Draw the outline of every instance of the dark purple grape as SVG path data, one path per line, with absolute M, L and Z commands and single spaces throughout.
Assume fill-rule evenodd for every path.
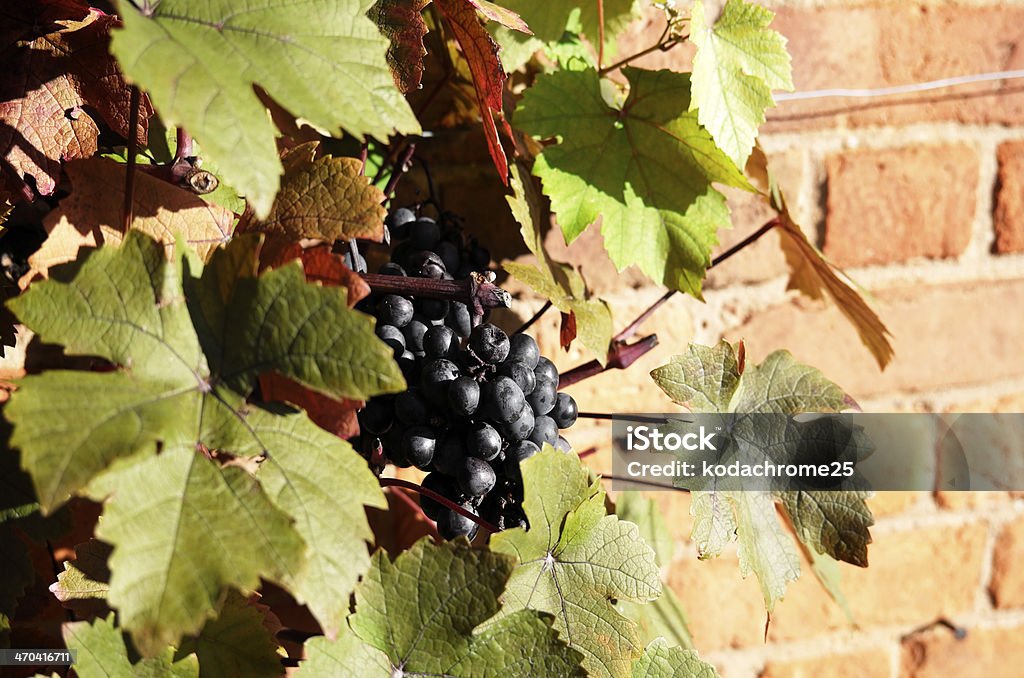
M 448 391 L 449 404 L 453 413 L 458 416 L 469 416 L 476 412 L 480 401 L 480 387 L 478 382 L 470 376 L 460 376 L 450 384 Z
M 387 400 L 380 398 L 376 398 L 369 401 L 358 416 L 361 428 L 372 434 L 379 436 L 387 432 L 392 425 L 394 417 L 394 412 L 391 403 Z
M 433 249 L 435 253 L 440 257 L 444 264 L 446 271 L 453 271 L 457 269 L 459 264 L 459 251 L 457 245 L 447 240 L 439 242 Z
M 555 449 L 563 452 L 570 453 L 573 451 L 571 445 L 567 439 L 560 435 L 554 445 Z
M 404 424 L 409 425 L 417 425 L 426 424 L 429 418 L 429 409 L 427 404 L 420 395 L 417 389 L 410 389 L 396 396 L 394 403 L 394 411 L 396 418 Z
M 386 262 L 378 270 L 379 274 L 383 275 L 402 276 L 406 276 L 407 274 L 403 267 L 393 262 Z
M 437 472 L 433 472 L 426 475 L 421 483 L 421 487 L 432 491 L 452 501 L 456 501 L 459 493 L 454 479 Z M 447 508 L 440 503 L 425 494 L 420 494 L 419 498 L 421 507 L 425 515 L 436 522 Z
M 474 270 L 479 271 L 485 271 L 489 267 L 491 259 L 490 252 L 478 244 L 474 243 L 471 248 L 470 252 L 469 261 Z
M 532 368 L 526 363 L 519 361 L 511 360 L 507 360 L 499 367 L 499 374 L 509 377 L 519 385 L 525 395 L 529 395 L 534 389 L 536 382 L 536 376 Z
M 418 379 L 419 365 L 415 355 L 410 351 L 406 350 L 396 357 L 396 361 L 400 368 L 407 383 L 415 383 Z
M 510 336 L 510 349 L 507 361 L 518 361 L 524 363 L 531 369 L 536 368 L 540 357 L 539 347 L 533 337 L 521 332 Z
M 506 451 L 504 466 L 507 475 L 511 477 L 516 478 L 520 476 L 520 471 L 519 466 L 524 460 L 531 457 L 539 452 L 540 448 L 532 440 L 521 440 L 508 447 Z
M 509 352 L 510 344 L 508 336 L 499 328 L 486 322 L 473 329 L 470 334 L 469 345 L 471 351 L 483 362 L 491 364 L 498 364 L 505 360 Z
M 484 460 L 489 461 L 497 457 L 501 450 L 503 440 L 497 430 L 488 424 L 479 422 L 472 425 L 466 435 L 466 450 L 468 454 Z
M 432 320 L 442 321 L 449 312 L 449 304 L 448 300 L 423 298 L 417 301 L 416 308 L 423 316 Z
M 464 460 L 467 455 L 466 446 L 461 436 L 456 433 L 450 431 L 435 448 L 435 454 L 433 460 L 434 467 L 439 472 L 451 476 L 456 475 Z
M 382 447 L 388 460 L 391 463 L 401 468 L 406 468 L 411 465 L 405 454 L 403 442 L 406 431 L 404 427 L 396 423 L 381 438 Z
M 407 461 L 419 468 L 424 469 L 428 467 L 433 459 L 436 442 L 436 435 L 430 428 L 423 426 L 413 426 L 406 430 L 402 442 L 402 450 Z
M 456 477 L 460 488 L 465 494 L 474 497 L 481 497 L 489 493 L 496 483 L 496 474 L 489 463 L 474 456 L 467 456 L 459 470 Z
M 550 381 L 545 378 L 538 378 L 534 389 L 527 399 L 530 405 L 533 409 L 536 415 L 547 415 L 553 408 L 557 400 L 557 387 L 555 383 Z
M 423 345 L 423 349 L 428 358 L 443 358 L 451 355 L 457 345 L 455 341 L 455 333 L 451 328 L 444 326 L 436 326 L 429 328 L 424 336 Z
M 459 370 L 457 365 L 449 360 L 441 358 L 425 364 L 421 372 L 420 384 L 424 396 L 428 401 L 440 406 L 447 404 L 447 389 L 449 384 L 459 376 Z
M 427 322 L 415 316 L 402 330 L 406 343 L 406 349 L 415 352 L 423 352 L 423 340 L 425 335 L 429 328 Z
M 441 279 L 447 271 L 443 261 L 437 254 L 431 251 L 425 250 L 414 253 L 409 259 L 410 271 L 414 276 L 435 279 Z
M 412 320 L 414 313 L 414 307 L 412 301 L 404 297 L 397 295 L 389 294 L 383 296 L 378 304 L 377 311 L 377 315 L 381 322 L 401 328 L 408 324 Z
M 421 217 L 410 226 L 410 242 L 413 247 L 419 250 L 430 250 L 435 246 L 440 238 L 440 229 L 437 223 L 432 219 L 428 217 Z
M 545 379 L 554 383 L 556 390 L 559 382 L 559 374 L 557 369 L 553 363 L 548 359 L 544 357 L 540 357 L 535 368 L 535 373 L 538 379 Z
M 405 351 L 405 338 L 402 332 L 399 328 L 389 324 L 378 324 L 375 329 L 377 336 L 386 344 L 391 348 L 396 358 Z
M 529 439 L 539 447 L 543 447 L 544 443 L 553 445 L 557 442 L 558 436 L 558 429 L 554 420 L 550 417 L 542 415 L 535 418 L 535 424 L 534 429 Z
M 472 319 L 468 307 L 465 303 L 455 301 L 450 303 L 448 315 L 444 322 L 450 327 L 461 337 L 468 337 L 472 330 Z
M 565 393 L 557 393 L 556 402 L 554 407 L 550 413 L 551 418 L 555 421 L 559 429 L 565 429 L 570 427 L 576 422 L 578 414 L 578 408 L 574 399 L 569 395 Z
M 449 540 L 455 539 L 459 537 L 465 537 L 470 540 L 474 539 L 479 529 L 478 524 L 472 520 L 455 511 L 445 508 L 437 522 L 438 532 L 442 538 Z M 471 506 L 464 504 L 462 507 L 475 514 Z
M 398 208 L 388 215 L 386 222 L 392 238 L 399 239 L 407 237 L 409 232 L 410 225 L 417 220 L 413 211 L 407 208 Z
M 511 378 L 504 376 L 499 376 L 491 382 L 487 383 L 484 388 L 483 400 L 488 416 L 499 423 L 512 423 L 520 414 L 522 409 L 526 403 L 526 398 L 521 389 Z
M 500 428 L 503 437 L 510 441 L 521 441 L 528 438 L 532 434 L 535 424 L 535 416 L 533 410 L 528 404 L 524 404 L 519 415 L 510 423 L 501 425 Z

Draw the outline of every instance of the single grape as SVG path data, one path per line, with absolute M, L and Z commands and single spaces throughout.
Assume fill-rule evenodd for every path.
M 448 300 L 424 298 L 418 300 L 416 305 L 419 312 L 425 317 L 431 320 L 441 321 L 445 318 L 449 311 L 449 304 Z
M 557 450 L 568 453 L 572 453 L 572 449 L 571 445 L 567 439 L 560 435 L 554 445 Z
M 416 389 L 410 389 L 396 396 L 394 403 L 394 411 L 396 418 L 406 425 L 417 425 L 426 424 L 429 418 L 429 409 L 427 404 Z
M 466 447 L 461 435 L 453 431 L 449 431 L 439 445 L 435 446 L 435 452 L 433 460 L 434 468 L 439 472 L 451 476 L 455 476 L 467 455 Z
M 449 241 L 445 240 L 438 243 L 433 249 L 443 262 L 446 271 L 453 271 L 457 269 L 459 264 L 459 253 L 457 245 Z
M 422 217 L 410 226 L 410 242 L 412 247 L 421 250 L 428 250 L 434 247 L 440 238 L 440 229 L 437 223 L 432 219 L 428 217 Z
M 448 397 L 450 406 L 453 413 L 458 416 L 470 416 L 477 410 L 480 400 L 480 387 L 478 382 L 470 376 L 460 376 L 452 382 L 448 390 Z
M 510 337 L 510 350 L 507 360 L 512 361 L 518 361 L 524 363 L 531 369 L 536 368 L 540 357 L 539 347 L 533 337 L 521 332 Z
M 494 420 L 501 423 L 512 423 L 520 414 L 522 409 L 526 403 L 526 398 L 521 389 L 513 380 L 505 376 L 499 376 L 491 382 L 487 383 L 484 389 L 483 401 L 486 407 L 487 414 Z
M 426 250 L 417 252 L 410 257 L 410 269 L 415 276 L 434 279 L 441 279 L 447 270 L 442 259 L 435 253 L 431 251 Z
M 533 370 L 527 363 L 515 360 L 507 360 L 499 367 L 499 374 L 509 377 L 519 385 L 525 395 L 529 395 L 534 390 L 536 382 L 536 376 Z
M 472 425 L 466 435 L 466 449 L 468 454 L 487 461 L 494 459 L 501 452 L 502 438 L 495 428 L 486 423 L 479 422 Z
M 474 539 L 478 531 L 479 527 L 476 522 L 453 510 L 445 508 L 437 522 L 438 532 L 442 538 L 449 540 L 455 539 L 459 537 L 465 537 L 470 540 Z M 471 506 L 463 503 L 462 507 L 475 514 Z
M 451 355 L 457 345 L 455 342 L 455 333 L 451 328 L 444 326 L 435 326 L 428 329 L 424 336 L 423 345 L 423 349 L 428 358 L 443 358 Z
M 361 428 L 374 435 L 378 436 L 387 432 L 392 425 L 394 417 L 394 412 L 390 402 L 381 398 L 376 398 L 369 401 L 359 414 L 359 420 Z
M 578 408 L 574 399 L 569 395 L 565 393 L 558 393 L 555 405 L 549 414 L 556 423 L 559 429 L 565 429 L 570 427 L 576 422 L 578 414 Z
M 535 424 L 534 429 L 529 439 L 539 447 L 543 447 L 544 443 L 553 445 L 557 442 L 558 436 L 558 429 L 554 420 L 550 417 L 542 415 L 535 418 Z
M 444 322 L 450 327 L 461 337 L 468 337 L 472 330 L 472 318 L 467 305 L 461 302 L 454 301 L 449 303 L 449 313 Z
M 386 222 L 392 238 L 399 239 L 407 237 L 409 232 L 410 225 L 417 220 L 413 211 L 407 208 L 398 208 L 388 215 Z
M 377 336 L 386 344 L 392 348 L 395 357 L 400 356 L 405 350 L 405 338 L 402 332 L 399 328 L 389 324 L 378 324 L 375 329 Z
M 407 324 L 412 320 L 414 313 L 414 309 L 413 302 L 406 298 L 398 295 L 389 294 L 383 296 L 378 304 L 377 311 L 377 315 L 381 322 L 401 328 Z
M 533 410 L 529 405 L 524 403 L 518 416 L 510 423 L 500 425 L 501 434 L 509 441 L 521 441 L 528 438 L 531 435 L 535 425 L 535 416 Z
M 481 497 L 487 494 L 494 486 L 496 482 L 496 474 L 489 463 L 474 456 L 467 456 L 457 474 L 457 479 L 460 489 L 466 494 L 473 497 Z
M 520 464 L 527 459 L 538 453 L 540 449 L 537 444 L 530 440 L 521 440 L 509 446 L 506 452 L 504 467 L 507 475 L 511 477 L 516 478 L 520 476 Z
M 508 336 L 499 328 L 487 322 L 474 328 L 470 334 L 469 345 L 472 352 L 481 360 L 486 363 L 497 364 L 505 360 L 509 352 L 510 344 Z
M 402 330 L 406 343 L 406 348 L 414 353 L 423 351 L 423 339 L 430 326 L 424 320 L 415 316 Z
M 426 364 L 422 369 L 420 383 L 423 394 L 428 401 L 443 406 L 447 401 L 447 391 L 449 383 L 455 380 L 459 375 L 459 370 L 457 365 L 449 360 L 443 358 L 434 360 Z
M 433 472 L 426 475 L 421 483 L 421 487 L 432 491 L 444 497 L 454 501 L 458 494 L 458 489 L 453 478 L 437 472 Z M 432 520 L 437 521 L 446 507 L 425 494 L 420 494 L 419 498 L 421 507 L 425 515 Z
M 430 428 L 423 426 L 413 426 L 406 430 L 402 443 L 402 450 L 409 463 L 421 469 L 427 468 L 433 459 L 436 443 L 436 435 Z
M 378 270 L 379 274 L 397 276 L 407 276 L 407 274 L 403 267 L 393 262 L 385 262 Z
M 528 397 L 528 401 L 536 415 L 548 415 L 553 408 L 557 400 L 557 387 L 555 383 L 544 378 L 538 378 L 534 389 Z
M 557 391 L 557 387 L 559 382 L 559 374 L 557 369 L 554 364 L 548 359 L 544 357 L 540 357 L 535 368 L 535 373 L 538 379 L 546 379 L 553 382 Z
M 395 358 L 405 378 L 407 383 L 417 383 L 419 372 L 419 364 L 415 355 L 411 351 L 405 350 Z
M 382 447 L 388 460 L 393 464 L 401 468 L 406 468 L 411 465 L 405 454 L 403 442 L 406 430 L 400 423 L 396 422 L 381 438 Z

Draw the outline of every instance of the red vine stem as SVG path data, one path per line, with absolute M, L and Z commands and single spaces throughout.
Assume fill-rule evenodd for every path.
M 410 143 L 394 165 L 391 176 L 384 190 L 385 197 L 389 200 L 391 199 L 399 181 L 405 173 L 409 170 L 416 147 L 415 143 Z
M 127 145 L 127 160 L 123 214 L 123 229 L 127 234 L 133 220 L 133 207 L 136 163 L 137 141 L 141 95 L 138 87 L 132 86 L 130 93 L 130 105 Z
M 394 478 L 379 478 L 381 487 L 399 487 L 425 496 L 471 520 L 481 527 L 492 533 L 499 532 L 498 528 L 479 516 L 453 502 L 449 499 L 429 489 L 406 480 Z

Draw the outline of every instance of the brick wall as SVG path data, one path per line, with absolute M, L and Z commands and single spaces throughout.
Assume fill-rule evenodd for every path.
M 785 291 L 785 264 L 773 234 L 711 273 L 705 303 L 677 296 L 641 329 L 659 334 L 662 345 L 629 371 L 608 373 L 570 388 L 584 411 L 664 409 L 667 401 L 647 381 L 647 372 L 692 341 L 746 340 L 749 359 L 759 360 L 779 347 L 816 366 L 853 394 L 867 411 L 1024 411 L 1024 80 L 981 84 L 884 99 L 828 99 L 787 103 L 770 112 L 762 140 L 800 221 L 826 253 L 864 287 L 895 338 L 896 359 L 881 373 L 846 321 L 831 305 L 808 302 Z M 696 645 L 728 677 L 1020 676 L 1024 667 L 1024 498 L 1006 493 L 966 494 L 885 493 L 870 502 L 878 520 L 866 570 L 843 566 L 843 585 L 858 626 L 852 627 L 805 566 L 804 575 L 777 607 L 765 642 L 763 605 L 756 581 L 740 579 L 735 553 L 712 562 L 698 562 L 688 539 L 690 520 L 686 496 L 659 496 L 679 544 L 668 582 L 687 606 Z M 798 90 L 838 87 L 875 88 L 986 71 L 1024 69 L 1024 2 L 957 2 L 779 0 L 767 3 L 778 12 L 775 26 L 788 37 Z M 556 235 L 550 238 L 552 250 L 582 266 L 591 283 L 613 304 L 618 327 L 661 294 L 633 271 L 617 274 L 601 253 L 599 234 L 590 232 L 567 250 Z M 723 236 L 723 248 L 751 232 L 770 216 L 762 206 L 730 193 L 736 228 Z M 583 425 L 572 433 L 576 447 L 599 446 L 593 467 L 607 470 L 607 427 Z M 589 358 L 574 348 L 567 355 L 558 350 L 555 313 L 538 328 L 548 351 L 566 368 Z M 653 14 L 649 24 L 628 37 L 626 48 L 651 44 L 661 27 Z M 642 66 L 685 66 L 690 53 L 651 54 Z M 962 640 L 944 626 L 927 626 L 943 618 L 968 631 Z M 540 303 L 526 298 L 516 315 L 527 317 Z M 934 445 L 933 432 L 920 431 L 920 446 Z

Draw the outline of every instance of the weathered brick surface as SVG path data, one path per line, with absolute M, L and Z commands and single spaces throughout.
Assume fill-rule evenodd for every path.
M 1016 678 L 1020 676 L 1024 660 L 1024 624 L 1007 628 L 968 628 L 966 637 L 958 641 L 948 629 L 938 629 L 913 636 L 905 640 L 902 647 L 901 678 L 946 678 L 950 676 L 984 676 L 988 678 Z
M 891 652 L 889 648 L 879 646 L 854 652 L 838 652 L 828 655 L 805 659 L 781 661 L 770 661 L 761 673 L 759 678 L 891 678 Z
M 894 0 L 814 9 L 779 7 L 774 26 L 788 38 L 794 66 L 794 80 L 797 90 L 836 88 L 873 88 L 907 84 L 976 73 L 1024 68 L 1024 8 L 1017 3 L 991 7 L 972 7 L 949 3 L 923 3 Z M 878 99 L 821 99 L 785 103 L 770 113 L 768 130 L 804 130 L 818 127 L 858 127 L 944 120 L 975 124 L 1024 124 L 1024 93 L 1015 81 L 985 83 Z M 949 48 L 954 35 L 956 48 Z
M 976 150 L 964 143 L 934 146 L 917 146 L 894 149 L 848 151 L 831 157 L 827 160 L 828 192 L 824 252 L 839 266 L 859 266 L 903 261 L 917 257 L 942 258 L 960 255 L 969 242 L 976 201 L 974 187 L 978 184 L 979 158 Z
M 724 332 L 729 340 L 746 339 L 748 360 L 761 360 L 767 353 L 785 346 L 800 360 L 815 366 L 858 398 L 899 391 L 926 392 L 956 385 L 981 384 L 1024 376 L 1024 355 L 1020 350 L 1020 337 L 1024 335 L 1024 314 L 1007 312 L 1019 308 L 1024 295 L 1024 280 L 1007 280 L 974 285 L 955 284 L 896 288 L 875 292 L 872 303 L 893 334 L 896 358 L 882 373 L 845 318 L 831 305 L 809 304 L 798 299 L 757 313 L 742 325 Z
M 989 586 L 989 591 L 995 605 L 1000 608 L 1015 608 L 1024 607 L 1024 534 L 1024 517 L 1008 524 L 1000 531 L 994 554 L 992 575 Z
M 1002 143 L 997 150 L 999 169 L 994 218 L 995 234 L 994 251 L 1000 254 L 1024 251 L 1024 141 Z

